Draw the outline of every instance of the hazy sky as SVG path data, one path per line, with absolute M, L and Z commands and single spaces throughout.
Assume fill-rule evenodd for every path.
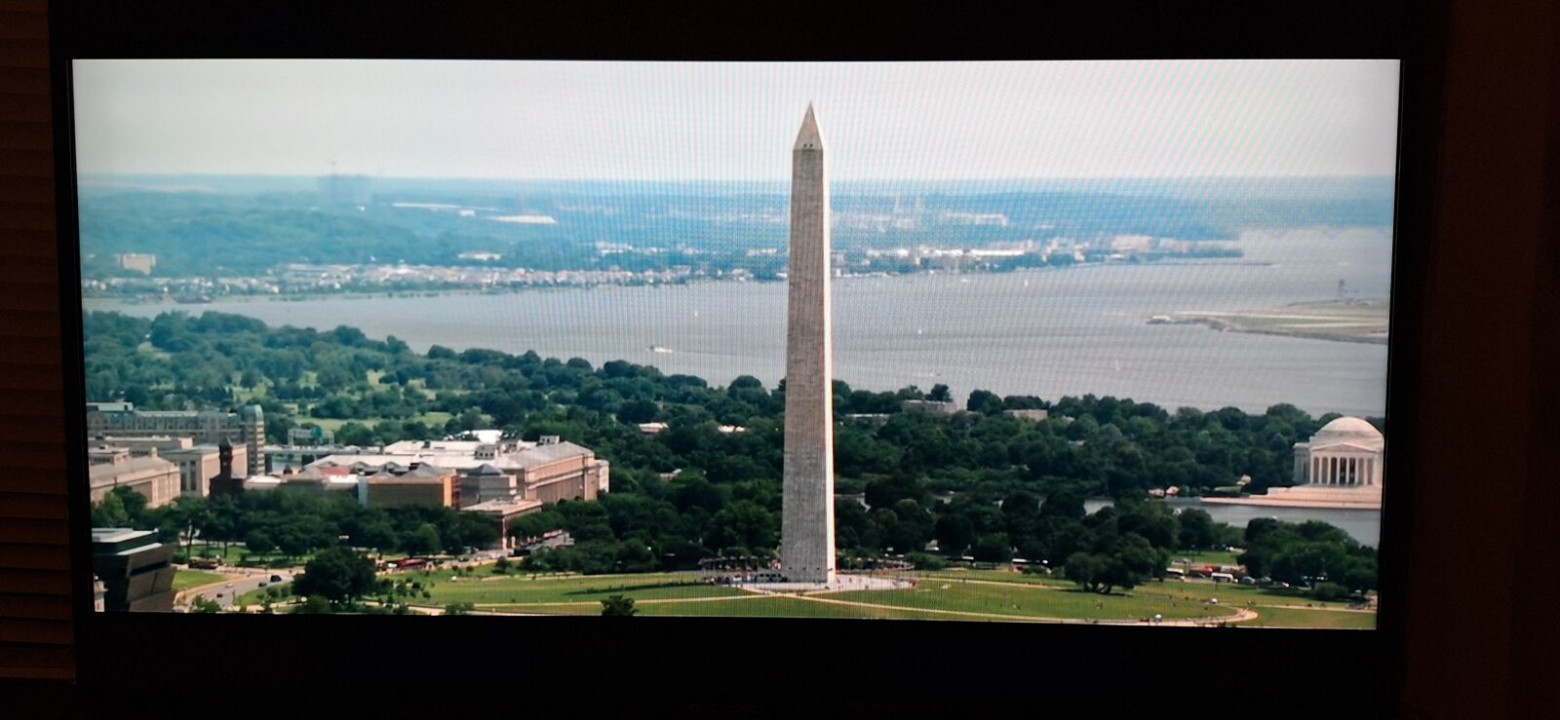
M 1391 175 L 1395 167 L 1398 66 L 1396 61 L 1261 61 L 918 63 L 853 64 L 374 61 L 111 61 L 75 61 L 75 112 L 80 173 L 325 174 L 331 169 L 403 177 L 672 180 L 782 180 L 787 178 L 792 143 L 808 102 L 815 102 L 837 180 L 1248 176 Z

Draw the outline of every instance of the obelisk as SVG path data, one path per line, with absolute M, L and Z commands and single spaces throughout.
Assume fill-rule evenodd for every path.
M 788 314 L 785 393 L 785 428 L 781 562 L 787 581 L 795 583 L 827 583 L 833 580 L 835 567 L 832 384 L 831 259 L 829 189 L 824 142 L 810 103 L 793 149 L 790 240 L 788 268 Z

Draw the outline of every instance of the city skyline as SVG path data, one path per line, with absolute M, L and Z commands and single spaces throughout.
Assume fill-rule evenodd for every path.
M 1392 61 L 1138 61 L 954 63 L 674 63 L 374 61 L 115 61 L 76 61 L 75 86 L 78 170 L 84 174 L 324 175 L 333 172 L 401 177 L 546 180 L 779 181 L 786 177 L 783 142 L 796 108 L 814 102 L 821 113 L 845 119 L 831 133 L 847 148 L 834 163 L 840 181 L 909 180 L 1391 176 L 1395 167 L 1398 62 Z

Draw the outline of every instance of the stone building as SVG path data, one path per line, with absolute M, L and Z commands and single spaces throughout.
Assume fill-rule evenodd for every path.
M 376 471 L 394 465 L 404 470 L 427 465 L 452 472 L 458 478 L 459 506 L 466 507 L 490 501 L 511 502 L 532 500 L 544 503 L 578 499 L 593 500 L 610 490 L 610 465 L 589 449 L 553 436 L 544 436 L 535 443 L 501 439 L 497 442 L 459 440 L 443 441 L 404 441 L 388 445 L 376 452 L 332 454 L 309 464 L 306 468 L 328 472 L 343 468 L 354 474 Z
M 179 466 L 157 456 L 155 448 L 146 456 L 136 457 L 127 449 L 111 447 L 97 447 L 88 450 L 88 472 L 90 498 L 93 503 L 101 502 L 115 487 L 128 487 L 145 497 L 149 508 L 162 507 L 181 494 L 181 479 Z
M 259 405 L 246 405 L 233 412 L 211 410 L 199 411 L 152 411 L 138 410 L 129 402 L 87 403 L 87 430 L 89 438 L 188 437 L 201 444 L 219 444 L 224 440 L 244 447 L 245 474 L 260 474 L 263 460 L 262 446 L 266 437 L 263 412 Z
M 133 457 L 144 457 L 153 453 L 163 459 L 179 466 L 181 493 L 188 496 L 204 497 L 210 494 L 210 484 L 222 471 L 220 448 L 215 445 L 196 445 L 190 437 L 147 436 L 143 437 L 104 437 L 101 442 L 106 446 L 126 448 Z M 247 452 L 242 445 L 233 449 L 235 466 L 241 470 L 247 466 Z

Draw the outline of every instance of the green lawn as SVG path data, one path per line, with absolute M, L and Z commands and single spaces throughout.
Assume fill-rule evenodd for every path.
M 846 619 L 926 619 L 933 616 L 927 613 L 895 608 L 857 607 L 821 602 L 800 598 L 742 593 L 736 596 L 717 600 L 637 603 L 636 608 L 640 616 L 659 617 L 756 617 Z M 532 613 L 554 615 L 600 615 L 601 609 L 600 602 L 589 603 L 508 605 L 478 608 L 484 610 L 523 614 Z
M 1374 629 L 1376 625 L 1376 613 L 1370 612 L 1265 607 L 1261 606 L 1254 608 L 1260 614 L 1258 619 L 1238 625 L 1249 627 L 1318 628 L 1337 629 Z
M 196 558 L 213 557 L 222 559 L 224 563 L 232 565 L 242 565 L 252 567 L 288 567 L 305 565 L 311 554 L 295 558 L 286 557 L 275 551 L 263 555 L 251 552 L 243 544 L 233 543 L 224 551 L 221 545 L 215 544 L 204 547 L 198 543 L 192 549 L 191 557 Z M 247 556 L 249 562 L 243 562 Z
M 1179 566 L 1182 559 L 1189 559 L 1194 566 L 1208 565 L 1225 566 L 1238 565 L 1238 559 L 1236 554 L 1228 551 L 1201 551 L 1197 552 L 1177 551 L 1171 554 L 1171 567 Z
M 172 587 L 176 591 L 180 591 L 195 587 L 224 581 L 228 578 L 224 575 L 196 570 L 177 570 Z
M 259 605 L 263 603 L 265 593 L 270 587 L 261 588 L 245 593 L 237 598 L 237 604 L 244 605 Z M 289 583 L 275 583 L 274 587 L 282 588 L 291 584 Z M 286 602 L 294 599 L 289 596 L 281 601 Z
M 1021 584 L 1030 584 L 1057 587 L 1075 587 L 1075 584 L 1059 575 L 1051 576 L 1039 574 L 1028 574 L 997 570 L 955 569 L 934 571 L 919 571 L 907 574 L 909 577 L 918 578 L 965 580 L 975 580 Z
M 741 592 L 733 588 L 698 584 L 696 575 L 691 573 L 666 573 L 639 575 L 597 576 L 543 576 L 533 580 L 529 575 L 516 574 L 508 576 L 480 573 L 451 581 L 452 573 L 417 573 L 410 575 L 394 575 L 395 579 L 416 579 L 434 595 L 430 603 L 440 606 L 459 602 L 469 602 L 481 605 L 496 604 L 537 604 L 597 602 L 613 594 L 623 594 L 636 600 L 717 597 L 735 595 Z
M 1085 592 L 1060 579 L 993 571 L 944 571 L 911 575 L 918 585 L 914 589 L 836 592 L 803 597 L 757 595 L 722 586 L 703 585 L 694 572 L 596 576 L 532 576 L 519 573 L 503 576 L 480 572 L 451 581 L 451 572 L 385 575 L 398 580 L 416 580 L 431 591 L 432 599 L 416 598 L 416 604 L 442 607 L 457 602 L 473 602 L 478 610 L 520 614 L 599 615 L 602 600 L 617 593 L 635 599 L 641 616 L 673 616 L 961 620 L 965 621 L 1066 619 L 1071 620 L 1133 621 L 1159 614 L 1168 619 L 1221 619 L 1249 606 L 1261 615 L 1253 624 L 1268 627 L 1368 628 L 1375 626 L 1375 613 L 1345 612 L 1340 609 L 1276 607 L 1270 605 L 1303 605 L 1307 600 L 1257 588 L 1194 582 L 1155 582 L 1109 595 Z M 245 604 L 259 604 L 263 590 L 239 598 Z
M 1199 601 L 1178 600 L 1162 595 L 1119 594 L 1103 595 L 1078 590 L 1004 584 L 925 580 L 912 590 L 858 591 L 829 594 L 825 597 L 882 606 L 1021 617 L 1114 620 L 1134 620 L 1159 614 L 1168 619 L 1217 618 L 1234 614 L 1236 610 L 1227 605 L 1211 606 Z

